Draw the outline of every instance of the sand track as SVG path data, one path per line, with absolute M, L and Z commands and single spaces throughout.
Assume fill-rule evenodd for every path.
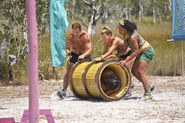
M 150 83 L 154 84 L 156 88 L 152 93 L 153 97 L 153 101 L 144 101 L 139 99 L 143 94 L 142 84 L 133 78 L 133 81 L 136 87 L 133 93 L 131 98 L 127 99 L 122 99 L 118 101 L 107 102 L 90 100 L 80 100 L 73 96 L 72 92 L 68 89 L 68 97 L 63 100 L 59 100 L 56 94 L 62 84 L 62 81 L 51 81 L 53 80 L 39 82 L 39 89 L 40 93 L 39 104 L 40 109 L 51 109 L 56 123 L 113 123 L 111 122 L 118 123 L 129 122 L 133 123 L 138 122 L 152 122 L 157 123 L 168 122 L 172 122 L 185 123 L 185 77 L 171 77 L 163 76 L 165 77 L 152 76 L 148 76 Z M 20 122 L 24 109 L 28 109 L 28 89 L 27 85 L 18 85 L 12 84 L 8 86 L 6 85 L 0 85 L 0 118 L 5 117 L 15 117 L 16 122 Z M 40 119 L 40 123 L 48 123 L 43 116 Z

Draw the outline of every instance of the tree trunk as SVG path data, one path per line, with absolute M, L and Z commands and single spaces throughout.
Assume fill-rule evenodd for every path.
M 131 20 L 131 12 L 132 8 L 126 8 L 125 12 L 126 20 Z
M 172 9 L 172 2 L 173 1 L 169 0 L 169 6 L 168 7 L 171 12 Z
M 95 33 L 95 26 L 96 25 L 90 24 L 88 28 L 88 34 L 92 37 Z
M 89 11 L 85 8 L 83 8 L 82 16 L 86 16 L 85 17 L 89 14 Z
M 129 9 L 126 8 L 125 15 L 126 16 L 126 20 L 129 20 Z
M 22 35 L 24 34 L 20 33 L 19 46 L 18 47 L 17 60 L 19 60 L 20 52 L 21 52 L 21 48 L 22 44 L 21 43 L 22 39 Z M 20 29 L 19 30 L 20 32 Z
M 128 20 L 131 20 L 131 9 L 132 11 L 131 7 L 128 12 Z
M 153 22 L 156 23 L 156 13 L 155 0 L 152 0 L 152 4 L 153 16 Z
M 143 0 L 139 0 L 139 21 L 142 22 L 143 14 Z
M 159 8 L 156 8 L 156 12 L 159 18 L 159 23 L 162 24 L 162 20 L 161 13 Z
M 105 0 L 101 0 L 100 5 L 96 7 L 96 5 L 98 1 L 99 0 L 90 0 L 92 1 L 83 0 L 84 3 L 89 6 L 92 10 L 92 14 L 91 19 L 89 23 L 88 30 L 88 34 L 92 37 L 95 33 L 95 27 L 98 20 L 102 17 L 105 10 L 106 1 Z
M 76 13 L 75 10 L 76 0 L 73 0 L 72 5 L 72 10 L 73 12 L 71 13 Z
M 5 38 L 4 38 L 0 46 L 0 63 L 1 61 L 1 60 L 4 56 L 4 54 L 5 56 L 8 48 L 8 43 Z
M 103 14 L 102 18 L 101 16 L 102 24 L 107 24 L 108 14 L 107 15 L 107 11 L 106 9 L 103 13 Z

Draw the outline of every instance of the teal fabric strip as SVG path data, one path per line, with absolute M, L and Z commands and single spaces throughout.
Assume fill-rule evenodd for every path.
M 66 40 L 64 36 L 66 28 L 67 28 L 68 24 L 67 17 L 67 13 L 64 6 L 64 2 L 66 2 L 69 0 L 50 0 L 49 10 L 50 18 L 50 34 L 51 46 L 51 50 L 52 66 L 55 67 L 64 66 L 64 61 L 66 57 L 65 46 L 65 40 Z

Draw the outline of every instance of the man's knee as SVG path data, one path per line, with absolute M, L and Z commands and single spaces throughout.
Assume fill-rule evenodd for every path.
M 68 77 L 68 79 L 71 73 L 71 70 L 69 69 L 68 68 L 65 74 L 65 77 Z
M 67 65 L 67 72 L 65 73 L 70 73 L 71 69 L 72 69 L 74 64 L 70 63 Z

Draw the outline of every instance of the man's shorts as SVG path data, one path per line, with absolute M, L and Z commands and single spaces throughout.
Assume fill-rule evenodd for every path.
M 152 46 L 150 46 L 150 47 L 142 52 L 143 53 L 139 55 L 136 57 L 136 61 L 137 60 L 143 59 L 147 61 L 152 61 L 153 57 L 155 53 L 154 54 L 154 50 Z
M 71 57 L 70 62 L 74 64 L 78 61 L 79 61 L 78 58 L 80 55 L 73 52 L 71 52 L 72 59 Z M 91 56 L 89 56 L 91 55 L 87 56 L 83 59 L 87 59 L 91 60 Z

